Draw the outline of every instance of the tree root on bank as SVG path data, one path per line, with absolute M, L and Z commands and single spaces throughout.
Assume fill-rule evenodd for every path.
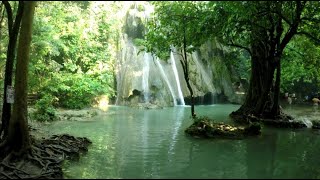
M 294 118 L 291 116 L 286 114 L 281 111 L 280 115 L 278 115 L 275 117 L 270 116 L 266 115 L 259 117 L 245 111 L 240 111 L 242 112 L 236 111 L 238 112 L 232 112 L 230 115 L 230 116 L 235 122 L 243 124 L 249 124 L 253 122 L 260 122 L 266 125 L 281 128 L 305 128 L 307 127 L 303 122 L 299 121 L 294 121 Z
M 55 179 L 59 179 L 63 178 L 63 174 L 61 166 L 64 159 L 69 159 L 75 160 L 79 158 L 81 153 L 84 153 L 88 151 L 88 147 L 92 142 L 86 138 L 76 137 L 66 134 L 61 135 L 54 135 L 48 139 L 36 140 L 31 135 L 31 149 L 25 156 L 17 157 L 11 151 L 7 156 L 3 158 L 0 164 L 0 179 Z

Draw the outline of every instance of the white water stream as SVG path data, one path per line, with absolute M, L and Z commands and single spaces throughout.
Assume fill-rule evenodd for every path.
M 172 50 L 170 54 L 170 59 L 172 63 L 172 67 L 174 74 L 177 85 L 180 104 L 178 105 L 185 105 L 185 103 L 183 95 L 181 89 L 179 78 L 176 65 L 175 63 L 175 59 Z
M 143 72 L 142 81 L 142 85 L 144 96 L 145 103 L 149 103 L 149 73 L 150 67 L 149 63 L 151 59 L 151 57 L 150 53 L 144 53 L 144 59 L 143 57 L 144 61 Z
M 162 66 L 161 63 L 160 63 L 158 58 L 157 57 L 155 61 L 160 71 L 160 72 L 168 87 L 170 92 L 173 99 L 174 105 L 175 106 L 177 105 L 176 98 L 174 94 L 174 93 L 171 83 L 170 85 L 170 81 L 169 81 L 167 76 L 164 71 Z

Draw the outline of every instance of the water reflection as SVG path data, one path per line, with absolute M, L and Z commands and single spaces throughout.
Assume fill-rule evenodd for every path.
M 310 129 L 297 130 L 283 129 L 275 129 L 268 127 L 264 127 L 262 136 L 241 140 L 225 140 L 217 139 L 213 140 L 203 139 L 197 139 L 187 136 L 183 131 L 193 122 L 190 118 L 190 107 L 178 107 L 153 110 L 142 110 L 125 107 L 110 107 L 111 115 L 96 117 L 92 122 L 57 122 L 44 128 L 53 133 L 62 133 L 67 132 L 79 136 L 87 136 L 94 142 L 87 155 L 82 157 L 79 162 L 65 163 L 65 178 L 269 178 L 320 178 L 320 169 L 318 168 L 320 151 L 319 131 Z M 197 106 L 197 114 L 206 115 L 211 117 L 218 121 L 231 122 L 227 115 L 240 107 L 235 105 L 215 105 L 211 106 Z M 295 117 L 314 118 L 319 117 L 312 107 L 304 108 L 292 106 L 289 110 Z
M 180 129 L 183 119 L 184 107 L 178 106 L 174 107 L 177 108 L 177 114 L 172 114 L 173 116 L 173 118 L 172 118 L 175 122 L 173 126 L 171 127 L 173 128 L 172 132 L 172 136 L 170 146 L 168 153 L 170 154 L 174 154 L 172 152 L 177 140 L 176 139 L 177 134 L 179 129 Z
M 273 178 L 273 173 L 275 162 L 274 164 L 277 146 L 278 134 L 276 133 L 264 133 L 263 136 L 257 139 L 250 139 L 246 140 L 246 152 L 247 174 L 247 178 L 253 179 L 260 178 L 264 178 L 269 179 Z

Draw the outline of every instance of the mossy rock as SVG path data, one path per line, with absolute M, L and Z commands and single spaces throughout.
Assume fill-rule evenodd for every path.
M 214 122 L 211 120 L 206 119 L 202 119 L 195 122 L 189 127 L 185 130 L 186 133 L 190 135 L 195 137 L 212 138 L 234 139 L 241 139 L 246 137 L 247 136 L 252 136 L 261 134 L 261 127 L 259 123 L 251 123 L 250 125 L 246 126 L 237 126 L 226 124 L 222 122 Z

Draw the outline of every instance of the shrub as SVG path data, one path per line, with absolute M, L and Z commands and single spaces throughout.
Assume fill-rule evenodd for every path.
M 52 121 L 57 120 L 56 111 L 53 105 L 57 99 L 57 98 L 51 95 L 47 94 L 41 98 L 41 99 L 36 102 L 35 107 L 36 110 L 35 111 L 33 114 L 33 118 L 38 121 Z

